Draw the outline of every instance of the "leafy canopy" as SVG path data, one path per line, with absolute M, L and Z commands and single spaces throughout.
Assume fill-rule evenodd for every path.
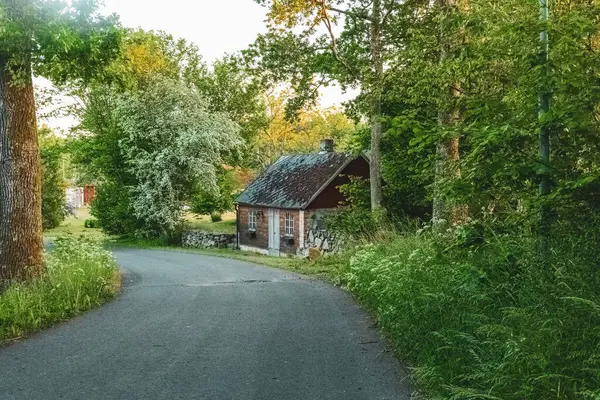
M 58 0 L 5 0 L 0 5 L 0 55 L 6 59 L 16 81 L 25 81 L 30 79 L 30 71 L 37 75 L 46 77 L 57 83 L 64 83 L 70 80 L 90 81 L 107 64 L 119 53 L 120 31 L 116 16 L 104 17 L 98 13 L 98 3 L 94 0 L 78 0 L 70 2 Z

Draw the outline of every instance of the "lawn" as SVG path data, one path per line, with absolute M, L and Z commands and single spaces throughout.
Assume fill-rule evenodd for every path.
M 80 237 L 82 236 L 86 238 L 98 240 L 103 240 L 108 237 L 103 233 L 101 229 L 97 229 L 85 228 L 84 224 L 86 220 L 92 218 L 88 206 L 77 210 L 75 216 L 68 216 L 60 226 L 56 228 L 44 231 L 44 237 L 47 239 L 55 239 L 62 236 L 69 236 Z
M 230 212 L 222 214 L 222 221 L 218 222 L 212 222 L 210 215 L 200 215 L 192 213 L 186 213 L 185 220 L 187 229 L 199 230 L 211 233 L 215 233 L 234 234 L 236 231 L 236 216 L 235 212 Z

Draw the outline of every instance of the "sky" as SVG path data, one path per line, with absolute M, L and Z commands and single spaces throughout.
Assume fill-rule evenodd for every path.
M 265 21 L 267 10 L 252 0 L 105 0 L 101 12 L 105 14 L 118 13 L 123 26 L 134 28 L 140 27 L 146 30 L 162 30 L 178 38 L 183 38 L 197 45 L 205 61 L 209 64 L 227 54 L 239 51 L 251 44 L 259 33 L 266 32 Z M 353 97 L 353 93 L 343 94 L 338 87 L 330 87 L 321 91 L 321 103 L 322 107 L 339 106 L 343 102 Z M 57 129 L 67 129 L 76 122 L 68 118 L 41 121 Z M 43 81 L 37 81 L 42 85 L 48 85 Z

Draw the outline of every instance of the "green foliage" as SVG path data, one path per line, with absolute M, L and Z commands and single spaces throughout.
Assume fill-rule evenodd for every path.
M 215 213 L 221 213 L 233 210 L 234 207 L 235 193 L 238 189 L 238 185 L 235 179 L 233 171 L 222 168 L 216 169 L 217 189 L 203 187 L 199 188 L 192 198 L 191 205 L 191 211 L 197 214 L 203 215 L 207 215 Z
M 70 238 L 64 238 L 56 240 L 56 247 L 46 256 L 47 272 L 44 276 L 25 283 L 15 283 L 3 292 L 0 292 L 0 341 L 19 338 L 82 313 L 107 301 L 117 293 L 121 281 L 118 269 L 111 253 L 105 250 L 98 243 Z
M 63 151 L 63 147 L 60 139 L 53 135 L 51 131 L 45 127 L 39 130 L 39 137 L 42 166 L 42 217 L 43 229 L 51 229 L 60 225 L 65 220 L 65 214 L 66 198 L 61 170 L 61 163 Z
M 64 83 L 70 80 L 91 81 L 97 73 L 119 53 L 120 32 L 115 16 L 105 17 L 98 13 L 98 1 L 76 1 L 68 3 L 60 0 L 31 0 L 19 1 L 11 0 L 0 3 L 0 47 L 3 51 L 3 55 L 7 57 L 16 82 L 30 81 L 31 69 L 37 76 L 44 76 L 58 83 Z
M 238 126 L 225 115 L 208 111 L 204 100 L 198 93 L 179 82 L 168 79 L 158 79 L 150 83 L 143 91 L 125 94 L 117 99 L 114 116 L 123 132 L 123 139 L 119 141 L 120 150 L 126 160 L 126 168 L 137 181 L 131 191 L 134 215 L 144 224 L 137 234 L 146 236 L 167 235 L 182 223 L 184 202 L 191 196 L 193 188 L 201 186 L 216 189 L 216 168 L 222 164 L 224 157 L 235 153 L 242 143 L 238 135 Z
M 85 220 L 84 225 L 85 228 L 96 229 L 101 227 L 99 222 L 97 219 L 93 218 Z
M 534 236 L 515 236 L 513 231 L 504 235 L 487 230 L 487 240 L 465 247 L 461 237 L 458 244 L 442 248 L 426 230 L 419 234 L 400 236 L 390 242 L 365 247 L 354 255 L 347 267 L 346 284 L 359 300 L 377 315 L 379 326 L 390 338 L 398 354 L 413 366 L 415 380 L 429 398 L 452 399 L 497 398 L 507 399 L 592 398 L 600 393 L 600 364 L 596 358 L 600 344 L 599 279 L 596 268 L 598 232 L 579 232 L 580 236 L 567 235 L 556 239 L 556 252 L 549 276 L 536 250 L 537 242 Z M 584 246 L 591 251 L 582 252 Z
M 243 139 L 249 143 L 268 125 L 268 119 L 266 113 L 266 107 L 263 97 L 263 88 L 257 77 L 250 74 L 244 70 L 241 60 L 233 56 L 227 56 L 212 65 L 212 71 L 206 71 L 195 80 L 195 84 L 206 100 L 211 111 L 227 113 L 231 119 L 241 127 L 240 134 Z
M 212 213 L 211 213 L 210 217 L 212 222 L 214 223 L 223 221 L 222 220 L 222 214 L 216 212 Z
M 111 235 L 130 235 L 140 228 L 142 224 L 134 214 L 131 193 L 131 188 L 122 185 L 117 183 L 105 182 L 96 187 L 96 195 L 91 208 L 91 213 L 98 221 L 104 232 Z

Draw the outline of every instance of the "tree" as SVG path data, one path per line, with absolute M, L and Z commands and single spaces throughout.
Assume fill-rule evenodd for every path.
M 382 116 L 382 94 L 384 83 L 384 66 L 389 54 L 389 45 L 384 40 L 392 35 L 390 22 L 403 6 L 400 2 L 382 0 L 364 1 L 360 0 L 332 1 L 325 0 L 313 1 L 291 0 L 279 1 L 255 0 L 261 4 L 270 3 L 269 21 L 271 22 L 270 33 L 259 38 L 247 54 L 260 59 L 258 68 L 276 71 L 273 75 L 275 79 L 290 79 L 298 95 L 288 104 L 291 111 L 301 108 L 302 104 L 315 102 L 319 86 L 326 85 L 335 80 L 344 87 L 360 85 L 366 100 L 363 110 L 368 117 L 371 129 L 370 151 L 371 155 L 370 171 L 371 205 L 373 211 L 381 207 L 382 195 L 381 160 Z M 281 27 L 289 29 L 298 26 L 305 27 L 304 31 L 297 35 L 282 32 Z M 341 34 L 337 36 L 338 24 L 343 20 L 345 25 Z M 319 35 L 318 26 L 324 28 L 325 34 Z
M 130 235 L 143 230 L 144 224 L 135 214 L 132 189 L 139 182 L 127 165 L 128 160 L 121 145 L 126 134 L 121 127 L 118 115 L 114 112 L 121 98 L 143 90 L 154 81 L 164 78 L 183 82 L 187 85 L 192 85 L 207 71 L 196 47 L 183 40 L 178 40 L 163 32 L 150 32 L 129 29 L 123 31 L 121 42 L 121 52 L 109 65 L 90 82 L 72 82 L 62 89 L 79 99 L 77 106 L 64 110 L 80 117 L 81 123 L 74 133 L 70 145 L 70 150 L 83 180 L 97 184 L 97 195 L 92 206 L 92 214 L 99 220 L 104 231 L 116 235 Z
M 51 229 L 60 225 L 63 221 L 65 217 L 66 195 L 65 197 L 64 183 L 61 166 L 64 144 L 61 139 L 53 135 L 52 131 L 46 127 L 42 127 L 39 132 L 39 139 L 42 168 L 42 223 L 43 229 Z
M 461 206 L 451 205 L 447 200 L 442 187 L 444 180 L 454 180 L 460 177 L 460 169 L 459 162 L 460 156 L 459 137 L 454 135 L 450 137 L 441 138 L 436 145 L 436 161 L 432 221 L 437 231 L 442 232 L 449 226 L 465 220 L 465 212 Z M 453 40 L 460 32 L 452 22 L 453 13 L 458 12 L 457 0 L 439 0 L 438 5 L 440 9 L 440 64 L 453 63 L 452 57 L 461 51 L 454 48 Z M 458 106 L 456 99 L 460 97 L 461 93 L 459 80 L 446 83 L 440 95 L 443 101 L 438 113 L 439 124 L 451 128 L 459 123 L 461 118 L 461 111 Z M 448 32 L 449 27 L 455 30 Z M 446 20 L 452 21 L 448 24 Z
M 222 167 L 216 169 L 217 187 L 213 188 L 203 186 L 199 187 L 192 197 L 191 204 L 191 211 L 198 214 L 205 215 L 216 213 L 221 213 L 233 210 L 234 208 L 235 192 L 239 189 L 235 177 L 233 169 Z
M 205 101 L 196 90 L 191 89 L 183 83 L 167 78 L 160 78 L 150 82 L 145 90 L 122 94 L 116 101 L 114 117 L 124 134 L 119 144 L 127 170 L 135 179 L 135 184 L 130 188 L 134 214 L 144 224 L 137 234 L 144 236 L 157 236 L 168 237 L 182 221 L 184 203 L 192 194 L 195 187 L 202 186 L 216 190 L 216 171 L 226 157 L 237 151 L 243 143 L 239 136 L 239 127 L 224 114 L 209 112 Z
M 206 69 L 194 81 L 195 85 L 206 100 L 210 111 L 227 113 L 231 119 L 240 126 L 240 134 L 247 144 L 246 148 L 239 160 L 229 160 L 231 164 L 240 164 L 246 167 L 255 167 L 260 159 L 252 154 L 252 144 L 256 138 L 268 126 L 267 107 L 265 103 L 263 86 L 257 77 L 250 74 L 243 67 L 242 61 L 236 56 L 226 56 L 222 59 L 214 62 L 211 70 Z
M 257 137 L 252 146 L 262 159 L 262 167 L 266 167 L 282 155 L 290 153 L 310 153 L 318 151 L 320 141 L 324 139 L 334 139 L 337 149 L 348 150 L 350 140 L 355 131 L 355 124 L 342 112 L 334 108 L 326 109 L 313 108 L 298 110 L 293 120 L 286 118 L 286 103 L 291 95 L 285 90 L 275 94 L 268 95 L 266 100 L 268 124 Z
M 89 80 L 100 66 L 104 65 L 114 56 L 119 33 L 115 26 L 115 18 L 102 18 L 96 12 L 96 4 L 92 1 L 77 1 L 69 5 L 61 1 L 25 0 L 4 0 L 0 6 L 0 99 L 0 280 L 24 279 L 41 274 L 44 270 L 43 259 L 41 204 L 41 179 L 32 73 L 48 77 L 58 83 L 70 79 Z

